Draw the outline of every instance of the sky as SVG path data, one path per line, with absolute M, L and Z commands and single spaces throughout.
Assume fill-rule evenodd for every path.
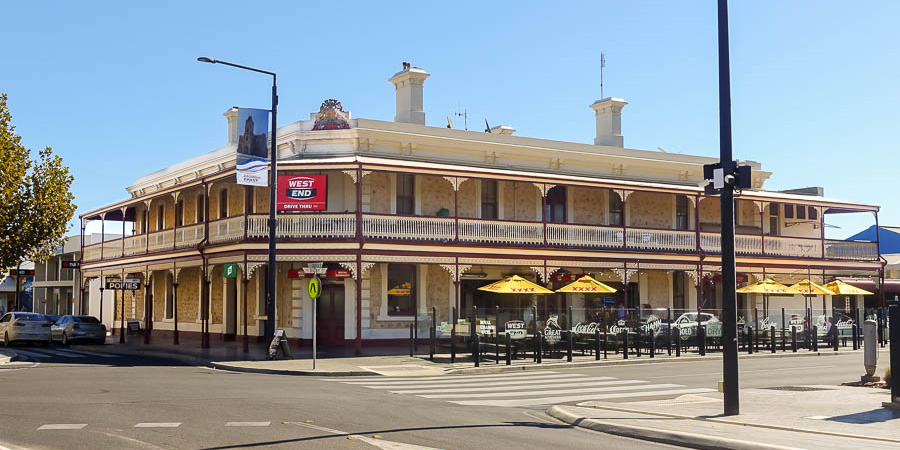
M 197 56 L 209 56 L 278 72 L 280 125 L 310 117 L 324 99 L 337 98 L 355 117 L 394 120 L 394 90 L 388 80 L 406 60 L 432 74 L 424 86 L 427 124 L 445 127 L 447 117 L 466 110 L 470 129 L 482 130 L 484 121 L 516 127 L 518 135 L 591 144 L 595 132 L 591 103 L 600 97 L 600 53 L 606 54 L 603 96 L 624 97 L 623 132 L 626 147 L 718 157 L 718 90 L 716 1 L 480 1 L 428 2 L 417 1 L 237 2 L 229 1 L 59 2 L 6 0 L 2 5 L 4 21 L 0 37 L 5 44 L 0 72 L 0 91 L 8 93 L 13 122 L 29 149 L 51 146 L 72 169 L 78 214 L 123 199 L 136 178 L 226 144 L 226 120 L 221 114 L 231 106 L 268 108 L 271 84 L 267 76 L 196 62 Z M 733 0 L 730 6 L 734 157 L 758 162 L 773 174 L 764 188 L 773 190 L 822 185 L 828 197 L 881 205 L 880 224 L 900 225 L 900 210 L 892 180 L 898 173 L 900 74 L 900 2 Z M 845 238 L 875 223 L 871 213 L 826 215 L 828 238 Z

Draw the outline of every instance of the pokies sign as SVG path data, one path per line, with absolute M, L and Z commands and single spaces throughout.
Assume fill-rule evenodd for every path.
M 291 211 L 321 211 L 327 209 L 327 175 L 279 175 L 277 182 L 277 208 L 278 212 Z

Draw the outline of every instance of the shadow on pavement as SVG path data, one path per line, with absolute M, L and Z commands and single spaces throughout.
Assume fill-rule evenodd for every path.
M 879 423 L 900 418 L 900 411 L 890 408 L 879 408 L 873 410 L 839 416 L 830 417 L 824 420 L 846 423 L 857 424 Z

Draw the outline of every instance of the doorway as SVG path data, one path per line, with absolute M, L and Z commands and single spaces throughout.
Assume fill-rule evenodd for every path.
M 228 341 L 232 341 L 236 340 L 237 330 L 237 278 L 225 278 L 225 313 L 224 318 L 225 325 L 224 340 Z
M 336 346 L 344 344 L 345 297 L 343 284 L 323 284 L 321 295 L 316 301 L 316 318 L 317 324 L 316 331 L 316 335 L 319 345 L 326 346 Z

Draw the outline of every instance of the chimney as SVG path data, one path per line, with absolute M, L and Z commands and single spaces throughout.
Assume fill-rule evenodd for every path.
M 589 107 L 595 111 L 596 121 L 596 136 L 594 142 L 595 145 L 611 146 L 618 147 L 624 147 L 624 141 L 621 132 L 621 112 L 623 108 L 627 103 L 624 99 L 612 97 L 608 97 L 595 102 Z
M 228 145 L 232 145 L 237 146 L 238 142 L 238 134 L 237 121 L 238 107 L 232 107 L 222 115 L 226 117 L 228 124 Z
M 394 84 L 396 93 L 396 109 L 395 122 L 411 123 L 425 125 L 425 113 L 423 107 L 423 92 L 424 80 L 431 75 L 420 68 L 410 66 L 409 62 L 403 62 L 403 70 L 397 73 L 388 80 Z

